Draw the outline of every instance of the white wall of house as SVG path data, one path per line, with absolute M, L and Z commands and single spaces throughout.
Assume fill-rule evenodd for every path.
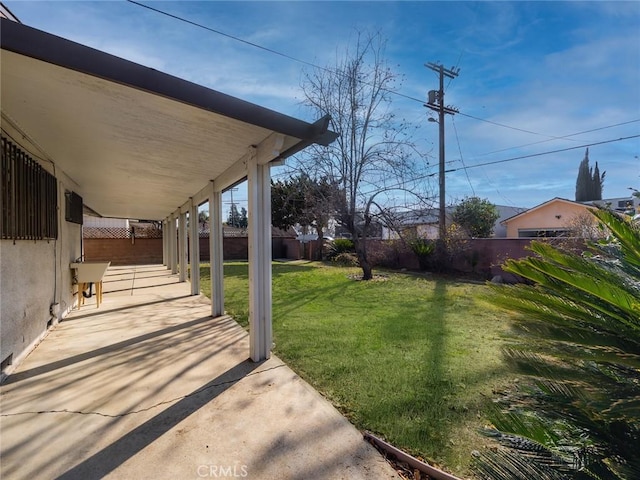
M 437 239 L 439 236 L 439 228 L 437 224 L 424 224 L 416 226 L 416 234 L 419 238 L 430 239 Z
M 495 223 L 494 228 L 493 237 L 498 238 L 507 238 L 507 229 L 506 225 L 502 224 L 503 221 L 527 210 L 526 208 L 520 207 L 506 206 L 500 205 L 496 205 L 498 212 L 499 216 Z
M 59 169 L 56 173 L 58 188 L 58 238 L 54 240 L 0 240 L 0 359 L 4 364 L 0 381 L 13 370 L 46 335 L 50 328 L 66 315 L 73 306 L 75 301 L 71 270 L 68 265 L 81 255 L 81 226 L 65 221 L 65 190 L 72 190 L 82 194 L 77 187 Z M 50 315 L 51 304 L 59 304 L 59 314 Z M 50 165 L 42 164 L 48 171 L 52 172 Z

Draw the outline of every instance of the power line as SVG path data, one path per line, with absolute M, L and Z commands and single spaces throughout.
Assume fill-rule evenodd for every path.
M 461 50 L 458 58 L 455 65 L 452 70 L 459 70 L 459 66 L 464 52 L 465 51 Z M 454 78 L 449 78 L 449 80 L 444 90 L 447 91 L 453 79 Z
M 284 58 L 333 74 L 341 74 L 336 71 L 293 56 L 261 45 L 221 31 L 199 23 L 139 2 L 134 0 L 125 0 L 132 4 L 190 25 L 225 37 Z M 461 114 L 471 118 L 489 123 L 499 126 L 536 135 L 554 138 L 550 136 L 494 122 L 476 117 L 466 114 Z M 390 94 L 413 101 L 424 104 L 424 99 L 420 99 L 409 95 L 404 94 L 398 91 L 382 88 L 382 90 Z M 458 59 L 458 64 L 462 57 L 462 52 Z M 451 82 L 450 80 L 447 89 Z
M 599 127 L 558 137 L 551 138 L 517 146 L 509 147 L 480 154 L 475 155 L 474 157 L 479 157 L 493 154 L 515 149 L 522 148 L 552 141 L 594 132 L 625 125 L 633 123 L 640 122 L 640 119 L 636 119 L 627 121 L 601 127 Z M 451 161 L 446 163 L 452 163 L 458 160 L 458 159 Z
M 515 157 L 472 165 L 465 167 L 447 170 L 446 173 L 460 171 L 458 170 L 467 169 L 496 164 L 509 162 L 517 160 L 552 154 L 583 148 L 599 145 L 617 142 L 640 137 L 640 134 L 613 139 L 570 147 L 549 151 Z M 436 175 L 433 172 L 431 176 Z
M 640 137 L 640 134 L 613 139 L 560 149 L 515 157 L 477 164 L 446 170 L 445 173 L 451 173 L 463 170 L 490 165 L 495 164 L 504 163 L 517 160 L 547 155 L 567 151 L 594 146 L 622 141 Z M 421 175 L 412 176 L 410 181 L 412 184 L 419 181 L 436 176 L 439 172 L 432 172 Z M 386 190 L 403 190 L 405 183 L 401 182 L 390 185 L 386 185 Z M 431 198 L 436 198 L 435 196 Z
M 245 44 L 268 52 L 303 64 L 317 68 L 322 68 L 312 63 L 302 60 L 281 52 L 263 46 L 223 32 L 193 21 L 141 3 L 134 0 L 125 0 L 128 2 L 160 14 L 208 31 L 231 39 Z
M 560 137 L 538 133 L 533 131 L 507 125 L 489 120 L 483 119 L 469 114 L 461 113 L 460 114 L 466 117 L 481 121 L 498 126 L 505 128 L 530 134 L 547 137 L 551 139 L 562 139 L 566 137 Z
M 640 134 L 636 135 L 586 144 L 572 147 L 526 155 L 493 161 L 480 164 L 471 165 L 453 169 L 446 170 L 446 173 L 452 173 L 458 171 L 495 164 L 504 163 L 517 160 L 540 156 L 594 146 L 622 141 L 640 137 Z M 413 183 L 438 175 L 438 171 L 411 177 L 411 183 Z M 398 190 L 406 190 L 406 184 L 403 182 L 399 182 L 391 185 L 386 185 L 385 189 L 389 191 Z M 498 191 L 499 194 L 509 203 L 513 205 L 513 202 L 506 198 L 503 194 Z M 440 196 L 433 195 L 435 196 L 428 197 L 429 200 L 434 200 Z
M 475 191 L 470 179 L 466 166 L 463 159 L 461 148 L 454 116 L 452 116 L 452 122 L 454 129 L 456 140 L 457 143 L 460 156 L 460 161 L 461 161 L 464 168 L 465 174 L 467 178 L 470 187 L 473 195 L 475 196 Z
M 215 29 L 187 19 L 144 4 L 134 0 L 126 0 L 127 2 L 154 12 L 171 18 L 225 37 L 302 64 L 333 74 L 339 74 L 339 72 L 335 71 L 281 52 Z M 534 135 L 548 137 L 548 139 L 541 141 L 519 146 L 504 149 L 479 155 L 480 156 L 497 153 L 511 149 L 519 148 L 549 141 L 566 139 L 569 137 L 623 125 L 640 121 L 639 119 L 629 121 L 563 136 L 551 136 L 532 131 L 485 119 L 461 112 L 456 112 L 469 118 L 505 128 Z M 408 100 L 414 101 L 424 105 L 424 100 L 394 90 L 386 89 L 382 89 L 386 92 Z M 462 51 L 457 62 L 458 64 L 462 57 Z M 582 148 L 580 145 L 574 148 Z M 451 79 L 447 86 L 451 83 Z

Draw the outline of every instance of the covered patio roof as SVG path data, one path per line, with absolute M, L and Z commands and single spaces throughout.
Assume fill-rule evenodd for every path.
M 163 221 L 163 261 L 174 274 L 180 271 L 180 281 L 185 281 L 189 269 L 192 295 L 199 294 L 199 262 L 197 222 L 189 222 L 190 233 L 187 237 L 187 217 L 196 218 L 198 204 L 209 202 L 210 228 L 211 311 L 213 316 L 223 315 L 224 311 L 221 192 L 244 179 L 248 178 L 249 250 L 250 358 L 256 362 L 269 358 L 271 346 L 271 236 L 270 165 L 314 143 L 327 145 L 337 137 L 328 130 L 329 117 L 308 123 L 201 86 L 3 18 L 0 23 L 2 132 L 41 162 L 83 198 L 83 204 L 101 216 Z
M 255 154 L 258 164 L 265 164 L 282 159 L 313 143 L 327 144 L 335 139 L 335 134 L 327 130 L 328 118 L 308 123 L 149 68 L 3 18 L 1 22 L 1 92 L 2 128 L 39 159 L 51 162 L 65 172 L 78 187 L 85 205 L 102 216 L 154 220 L 162 220 L 213 183 L 215 191 L 222 191 L 247 177 L 247 157 Z

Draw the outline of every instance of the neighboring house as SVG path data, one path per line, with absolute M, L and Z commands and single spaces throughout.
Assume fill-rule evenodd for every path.
M 621 213 L 626 213 L 630 215 L 635 215 L 636 213 L 640 213 L 640 198 L 631 196 L 627 197 L 619 197 L 600 200 L 585 202 L 581 202 L 590 205 L 605 206 Z
M 569 234 L 577 223 L 585 222 L 589 217 L 588 213 L 589 205 L 557 197 L 506 219 L 501 222 L 506 229 L 506 238 L 515 238 L 557 237 Z
M 387 226 L 383 226 L 381 238 L 387 240 L 400 238 L 398 230 L 402 232 L 402 236 L 434 239 L 438 237 L 439 231 L 438 227 L 439 221 L 439 211 L 436 207 L 431 209 L 424 209 L 401 212 L 397 215 L 394 221 L 395 225 L 391 228 Z M 451 215 L 453 211 L 453 207 L 447 207 L 445 211 L 445 215 L 447 226 L 451 221 Z
M 316 227 L 314 225 L 310 226 L 301 226 L 299 223 L 290 228 L 294 233 L 294 237 L 303 242 L 314 241 L 318 239 L 318 235 Z M 334 217 L 330 216 L 327 221 L 327 225 L 322 230 L 324 239 L 333 239 L 336 235 L 336 230 L 341 228 Z
M 527 209 L 523 207 L 515 207 L 509 206 L 497 205 L 498 212 L 499 216 L 495 223 L 493 235 L 494 238 L 507 238 L 507 230 L 506 226 L 503 222 L 507 219 L 526 211 Z
M 10 373 L 49 330 L 72 309 L 79 298 L 70 264 L 82 255 L 82 214 L 87 208 L 103 217 L 147 219 L 162 224 L 164 263 L 185 282 L 187 261 L 191 263 L 191 293 L 199 294 L 198 222 L 190 222 L 191 257 L 187 257 L 187 217 L 198 218 L 198 206 L 207 202 L 212 216 L 210 241 L 212 316 L 224 313 L 222 251 L 222 191 L 247 178 L 249 197 L 250 300 L 252 307 L 249 356 L 255 361 L 269 358 L 271 345 L 271 297 L 263 292 L 271 290 L 270 167 L 314 143 L 329 145 L 337 136 L 328 130 L 328 116 L 312 124 L 12 21 L 4 11 L 0 23 L 1 166 L 0 293 L 0 346 L 1 378 Z
M 160 222 L 154 222 L 140 221 L 132 219 L 112 218 L 99 217 L 85 214 L 83 217 L 83 226 L 82 230 L 84 239 L 90 239 L 94 238 L 107 239 L 154 238 L 162 238 L 162 234 Z M 93 259 L 87 256 L 87 260 L 93 260 Z
M 351 232 L 349 232 L 347 228 L 339 224 L 336 219 L 332 224 L 330 221 L 330 226 L 333 225 L 333 231 L 329 228 L 325 230 L 325 235 L 331 236 L 337 238 L 351 238 L 352 236 Z M 376 217 L 372 217 L 369 225 L 367 229 L 367 238 L 381 238 L 384 227 L 380 221 Z M 358 211 L 355 216 L 356 227 L 361 233 L 365 223 L 364 215 L 362 212 Z M 314 230 L 313 227 L 308 231 Z
M 399 216 L 398 222 L 401 229 L 406 233 L 420 238 L 437 239 L 439 234 L 439 210 L 437 208 L 406 212 Z M 506 226 L 502 224 L 504 220 L 513 216 L 526 210 L 525 208 L 500 205 L 496 205 L 499 216 L 495 223 L 492 238 L 502 238 L 506 237 Z M 382 239 L 395 239 L 399 238 L 398 233 L 384 226 Z M 446 207 L 445 214 L 447 225 L 450 225 L 455 206 Z
M 115 218 L 104 218 L 86 214 L 83 216 L 82 233 L 83 239 L 98 238 L 115 238 L 119 239 L 126 238 L 131 238 L 132 234 L 131 222 L 127 219 Z M 94 260 L 89 255 L 86 260 Z
M 122 228 L 126 229 L 130 228 L 130 222 L 128 219 L 112 218 L 108 218 L 98 217 L 90 215 L 83 215 L 83 227 L 88 228 Z

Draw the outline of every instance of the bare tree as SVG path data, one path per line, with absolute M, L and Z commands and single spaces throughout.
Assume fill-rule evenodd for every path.
M 372 35 L 358 34 L 354 46 L 347 50 L 344 56 L 337 58 L 335 66 L 316 69 L 305 74 L 302 87 L 305 95 L 305 103 L 318 114 L 331 116 L 330 129 L 338 134 L 337 141 L 326 147 L 312 146 L 304 157 L 300 159 L 302 168 L 316 178 L 325 178 L 339 189 L 340 194 L 335 203 L 338 223 L 351 234 L 365 281 L 372 278 L 372 267 L 367 256 L 367 239 L 373 224 L 390 215 L 402 192 L 411 192 L 419 195 L 424 189 L 417 185 L 427 177 L 419 174 L 419 169 L 424 167 L 424 162 L 411 139 L 412 126 L 397 117 L 391 106 L 392 92 L 398 77 L 388 66 L 384 58 L 385 42 L 379 32 Z

